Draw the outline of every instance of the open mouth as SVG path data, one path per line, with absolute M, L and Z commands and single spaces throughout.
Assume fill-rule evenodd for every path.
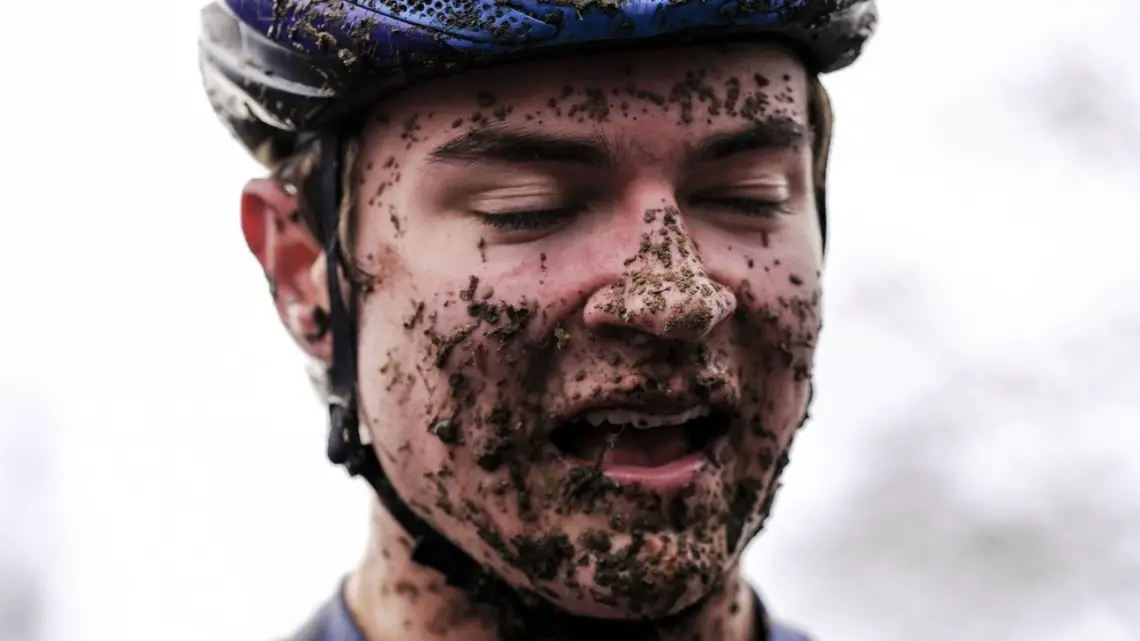
M 729 431 L 730 419 L 729 413 L 707 406 L 699 406 L 680 412 L 667 415 L 655 414 L 629 409 L 601 409 L 589 411 L 561 425 L 551 435 L 550 440 L 562 453 L 572 458 L 591 462 L 600 460 L 609 465 L 652 468 L 664 466 L 706 449 Z

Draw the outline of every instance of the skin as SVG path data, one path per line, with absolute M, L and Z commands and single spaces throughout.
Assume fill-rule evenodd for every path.
M 806 415 L 819 321 L 821 241 L 813 193 L 806 71 L 794 55 L 773 45 L 753 44 L 578 56 L 496 68 L 425 82 L 387 100 L 368 122 L 360 138 L 353 258 L 362 279 L 354 294 L 358 300 L 360 412 L 385 471 L 405 501 L 456 544 L 516 588 L 574 614 L 609 619 L 654 618 L 656 638 L 747 639 L 756 632 L 750 597 L 739 575 L 738 556 L 766 519 L 794 435 Z M 684 490 L 664 492 L 605 481 L 591 461 L 571 461 L 548 437 L 583 404 L 601 399 L 657 404 L 698 399 L 724 408 L 732 418 L 703 472 Z M 409 559 L 410 541 L 378 504 L 369 549 L 345 587 L 350 609 L 368 639 L 496 639 L 496 612 Z M 295 218 L 296 198 L 270 179 L 247 184 L 242 201 L 243 231 L 273 285 L 277 310 L 297 342 L 313 356 L 328 361 L 329 341 L 319 330 L 327 303 L 320 246 Z M 501 133 L 538 133 L 584 143 L 559 149 L 531 146 L 522 157 L 488 158 L 487 140 L 519 157 Z M 710 151 L 708 141 L 755 131 Z

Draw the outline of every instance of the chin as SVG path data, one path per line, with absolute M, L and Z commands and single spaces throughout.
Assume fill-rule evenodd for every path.
M 632 620 L 659 619 L 678 614 L 708 596 L 714 590 L 712 585 L 704 585 L 699 578 L 693 577 L 676 584 L 675 591 L 667 596 L 653 597 L 643 601 L 634 596 L 616 597 L 610 591 L 588 582 L 589 578 L 584 576 L 580 583 L 572 585 L 547 585 L 543 591 L 544 598 L 560 610 L 574 616 L 608 620 Z M 577 585 L 589 585 L 588 590 L 597 594 L 592 596 L 588 593 L 584 596 Z
M 571 562 L 552 580 L 536 580 L 508 567 L 496 568 L 517 591 L 536 595 L 562 612 L 575 616 L 612 620 L 659 619 L 680 613 L 705 598 L 720 586 L 728 571 L 736 561 L 736 556 L 728 554 L 724 546 L 699 545 L 693 542 L 702 537 L 723 541 L 725 534 L 714 527 L 706 527 L 700 534 L 687 530 L 665 530 L 650 534 L 604 533 L 605 542 L 590 549 L 589 545 L 579 545 Z M 573 535 L 580 532 L 600 533 L 605 531 L 586 527 L 593 520 L 576 517 L 562 524 L 552 523 L 552 530 L 564 532 L 580 542 L 582 537 Z

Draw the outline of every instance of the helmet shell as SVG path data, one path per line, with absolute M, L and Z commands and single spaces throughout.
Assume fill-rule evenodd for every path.
M 294 151 L 299 134 L 333 128 L 366 105 L 418 79 L 486 65 L 573 52 L 672 43 L 755 38 L 777 39 L 796 49 L 812 71 L 823 73 L 843 68 L 855 60 L 876 27 L 876 0 L 218 0 L 202 9 L 199 48 L 202 79 L 215 112 L 237 138 L 263 163 L 271 166 Z

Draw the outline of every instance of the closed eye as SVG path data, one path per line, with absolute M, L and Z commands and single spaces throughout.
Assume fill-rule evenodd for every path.
M 485 225 L 504 231 L 534 231 L 557 227 L 582 212 L 582 208 L 556 208 L 552 209 L 498 213 L 484 212 L 472 212 Z
M 781 202 L 740 197 L 702 197 L 693 199 L 694 204 L 710 206 L 750 216 L 766 218 L 773 218 L 784 211 Z

